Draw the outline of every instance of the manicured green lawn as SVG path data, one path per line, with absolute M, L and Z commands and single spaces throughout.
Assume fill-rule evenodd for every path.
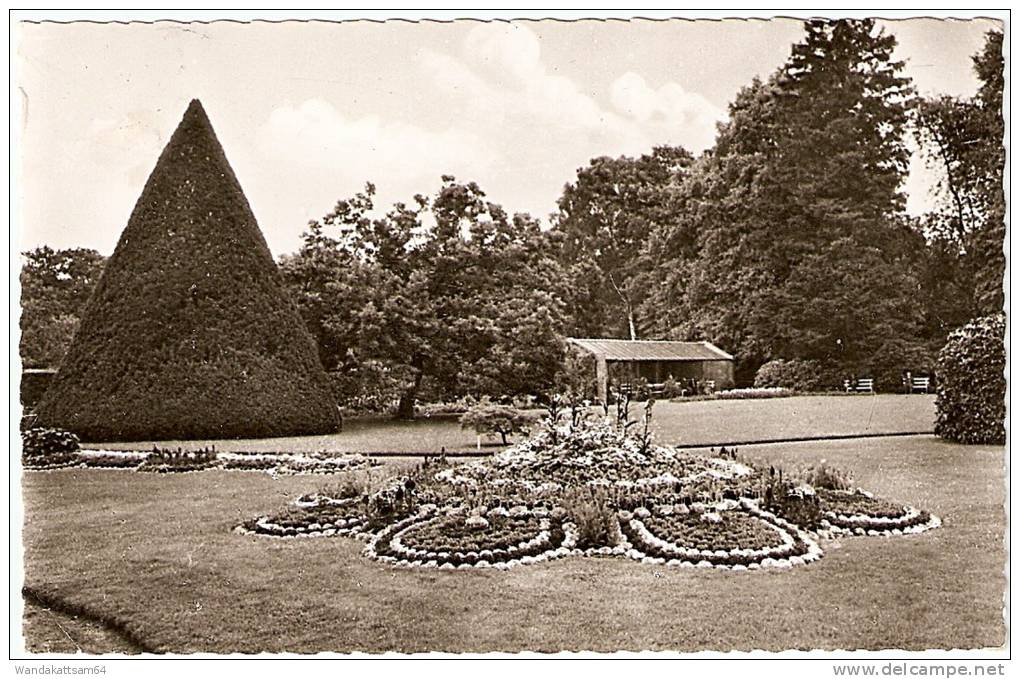
M 686 571 L 616 559 L 569 559 L 502 572 L 484 571 L 453 572 L 397 570 L 360 557 L 361 543 L 347 539 L 276 540 L 235 535 L 229 529 L 241 519 L 277 509 L 300 493 L 328 482 L 320 477 L 286 477 L 275 480 L 265 474 L 215 471 L 178 475 L 89 470 L 29 473 L 24 477 L 26 580 L 36 590 L 118 621 L 151 646 L 173 652 L 465 651 L 812 648 L 840 649 L 989 647 L 1005 643 L 1001 601 L 1005 585 L 1003 449 L 994 447 L 957 446 L 926 436 L 745 447 L 743 454 L 779 462 L 804 463 L 823 458 L 854 471 L 860 485 L 883 496 L 929 509 L 944 519 L 945 527 L 922 535 L 891 538 L 849 538 L 823 546 L 827 554 L 820 562 L 788 571 L 748 573 Z
M 653 425 L 659 441 L 665 444 L 696 445 L 725 443 L 735 441 L 878 433 L 927 432 L 932 430 L 934 418 L 933 395 L 802 396 L 773 399 L 676 402 L 658 402 L 653 411 Z M 94 444 L 88 446 L 118 449 L 149 449 L 156 443 L 161 446 L 195 448 L 215 445 L 219 450 L 275 451 L 438 452 L 443 446 L 450 452 L 476 450 L 476 437 L 472 431 L 462 430 L 455 419 L 402 422 L 377 418 L 365 420 L 352 419 L 346 422 L 344 431 L 336 435 L 228 441 L 182 441 Z M 642 416 L 642 404 L 635 404 L 630 412 L 633 419 Z

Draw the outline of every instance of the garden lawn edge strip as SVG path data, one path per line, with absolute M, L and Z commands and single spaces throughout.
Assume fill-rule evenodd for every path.
M 43 592 L 27 584 L 22 587 L 22 596 L 39 605 L 65 615 L 78 617 L 97 624 L 114 634 L 118 636 L 141 653 L 160 654 L 165 652 L 148 643 L 128 624 L 115 617 L 94 611 L 87 607 L 67 600 L 55 594 Z

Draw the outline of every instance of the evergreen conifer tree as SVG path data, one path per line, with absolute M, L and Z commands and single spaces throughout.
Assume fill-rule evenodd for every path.
M 261 437 L 325 433 L 338 429 L 338 412 L 314 343 L 285 287 L 253 214 L 201 104 L 194 99 L 160 157 L 88 303 L 79 328 L 52 384 L 37 411 L 39 425 L 65 428 L 91 441 Z

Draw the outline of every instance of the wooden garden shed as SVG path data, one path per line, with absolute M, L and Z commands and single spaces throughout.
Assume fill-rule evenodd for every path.
M 594 356 L 596 363 L 596 378 L 599 399 L 606 400 L 610 384 L 626 384 L 644 378 L 650 384 L 661 384 L 671 376 L 678 381 L 695 380 L 714 383 L 716 389 L 730 389 L 734 383 L 734 357 L 710 343 L 705 341 L 688 342 L 609 339 L 569 338 L 569 342 L 581 350 Z

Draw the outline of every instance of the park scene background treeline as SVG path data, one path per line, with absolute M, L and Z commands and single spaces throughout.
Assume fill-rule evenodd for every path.
M 278 259 L 284 282 L 315 341 L 338 403 L 350 409 L 412 411 L 415 400 L 442 401 L 468 396 L 504 399 L 547 392 L 563 377 L 564 337 L 708 340 L 737 357 L 737 384 L 749 385 L 765 374 L 806 392 L 836 389 L 847 376 L 872 376 L 878 390 L 899 390 L 904 371 L 930 374 L 949 333 L 974 318 L 1000 313 L 1004 304 L 1003 83 L 1002 33 L 990 32 L 972 64 L 981 84 L 973 98 L 919 97 L 891 54 L 896 43 L 869 20 L 809 22 L 786 63 L 765 80 L 754 79 L 737 94 L 711 148 L 697 157 L 679 146 L 658 146 L 640 157 L 594 158 L 564 188 L 548 229 L 530 214 L 510 214 L 467 178 L 445 177 L 438 193 L 390 206 L 376 205 L 372 183 L 305 228 L 301 249 Z M 22 275 L 21 351 L 24 367 L 58 368 L 105 261 L 95 250 L 41 248 L 25 253 Z M 941 178 L 926 215 L 908 215 L 902 188 L 914 152 Z

